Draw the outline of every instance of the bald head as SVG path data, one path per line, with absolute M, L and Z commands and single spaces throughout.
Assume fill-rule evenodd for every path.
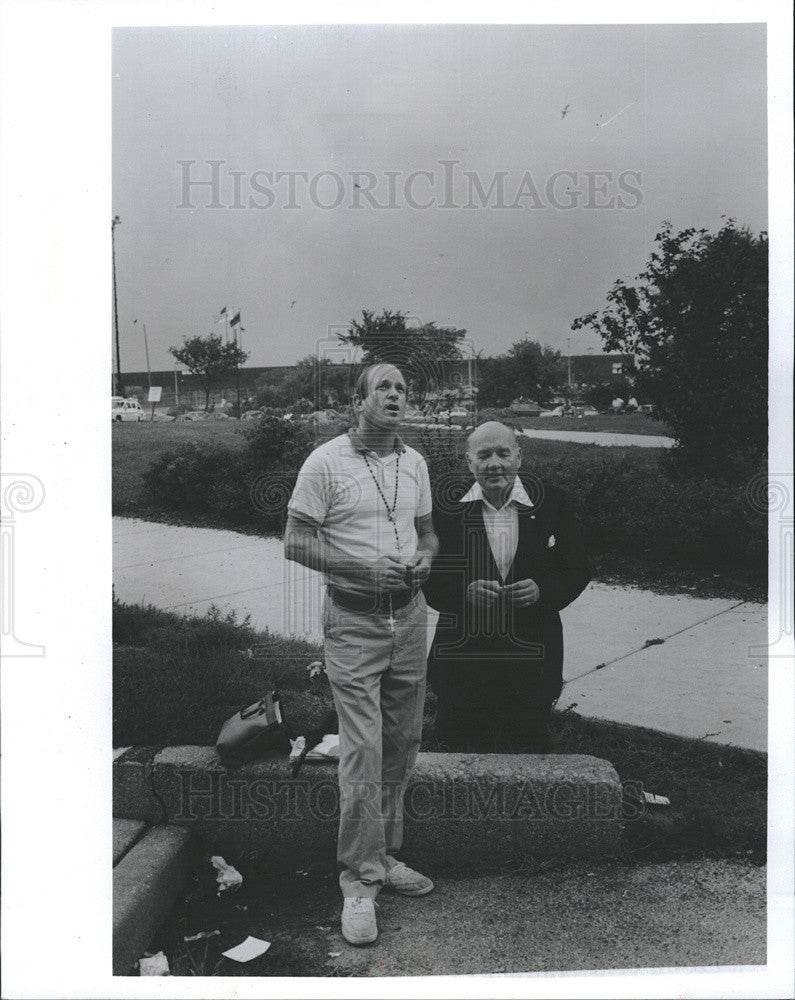
M 504 443 L 514 451 L 518 451 L 514 430 L 497 421 L 489 421 L 477 426 L 467 439 L 467 453 L 476 452 L 484 442 L 495 442 Z
M 513 487 L 521 461 L 521 453 L 513 430 L 502 423 L 491 421 L 478 426 L 468 438 L 466 456 L 469 467 L 490 503 L 499 508 L 505 503 Z

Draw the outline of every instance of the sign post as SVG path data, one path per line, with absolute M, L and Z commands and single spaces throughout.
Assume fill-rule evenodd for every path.
M 155 404 L 161 401 L 162 391 L 162 387 L 158 386 L 153 386 L 149 388 L 148 395 L 148 402 L 152 403 L 150 422 L 153 422 L 154 418 Z

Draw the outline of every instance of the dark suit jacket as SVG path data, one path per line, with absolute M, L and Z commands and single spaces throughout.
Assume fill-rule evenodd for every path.
M 519 474 L 534 507 L 518 506 L 519 532 L 517 552 L 507 578 L 501 581 L 485 529 L 481 501 L 462 503 L 456 501 L 472 486 L 472 479 L 451 487 L 449 481 L 435 491 L 434 524 L 440 543 L 440 551 L 424 589 L 428 604 L 441 612 L 429 658 L 428 682 L 441 701 L 447 690 L 454 690 L 458 698 L 470 687 L 474 693 L 485 685 L 503 687 L 516 701 L 516 709 L 548 705 L 558 697 L 562 688 L 563 642 L 559 611 L 570 603 L 586 588 L 591 575 L 580 526 L 563 491 L 523 474 Z M 477 578 L 506 583 L 532 578 L 540 588 L 540 600 L 530 607 L 516 608 L 502 598 L 494 610 L 486 611 L 471 608 L 465 597 L 468 585 Z

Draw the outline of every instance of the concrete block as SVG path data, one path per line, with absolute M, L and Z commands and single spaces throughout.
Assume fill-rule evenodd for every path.
M 118 862 L 140 838 L 147 829 L 147 824 L 143 821 L 113 818 L 113 865 L 115 866 Z
M 179 827 L 159 826 L 152 829 L 120 860 L 113 873 L 113 975 L 126 975 L 147 947 L 152 937 L 171 909 L 188 876 L 192 860 L 189 831 Z
M 286 755 L 273 756 L 238 768 L 227 768 L 220 761 L 213 747 L 168 747 L 154 759 L 154 787 L 167 808 L 167 821 L 195 828 L 207 853 L 232 853 L 237 860 L 285 872 L 316 866 L 326 869 L 335 862 L 337 828 L 339 816 L 339 792 L 336 764 L 306 764 L 295 781 L 291 777 Z
M 157 748 L 144 748 L 131 748 L 113 762 L 113 817 L 118 818 L 143 820 L 149 823 L 159 823 L 164 821 L 164 811 L 153 792 L 152 785 L 152 761 L 158 752 Z
M 436 872 L 477 872 L 531 860 L 609 856 L 615 852 L 621 833 L 621 785 L 613 766 L 606 761 L 581 755 L 424 754 L 420 755 L 406 793 L 405 843 L 411 858 L 419 857 Z
M 539 859 L 610 856 L 615 850 L 621 834 L 621 783 L 609 762 L 582 755 L 497 755 L 421 753 L 405 795 L 405 859 L 439 872 L 473 873 Z M 165 748 L 152 761 L 152 787 L 166 809 L 165 821 L 195 830 L 205 850 L 276 872 L 334 865 L 339 809 L 339 792 L 336 764 L 306 764 L 296 780 L 291 780 L 285 756 L 274 756 L 234 770 L 222 766 L 213 747 Z

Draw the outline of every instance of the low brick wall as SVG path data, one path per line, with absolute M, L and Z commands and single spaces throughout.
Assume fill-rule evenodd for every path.
M 421 753 L 405 794 L 405 860 L 438 872 L 473 873 L 530 860 L 608 856 L 615 852 L 621 832 L 621 784 L 611 763 L 594 757 L 575 755 L 498 755 Z M 291 779 L 285 757 L 271 758 L 233 770 L 224 767 L 211 747 L 181 746 L 158 750 L 133 747 L 114 761 L 114 817 L 181 825 L 194 831 L 205 850 L 267 866 L 269 871 L 290 871 L 334 864 L 339 801 L 336 765 L 307 763 L 295 780 Z

